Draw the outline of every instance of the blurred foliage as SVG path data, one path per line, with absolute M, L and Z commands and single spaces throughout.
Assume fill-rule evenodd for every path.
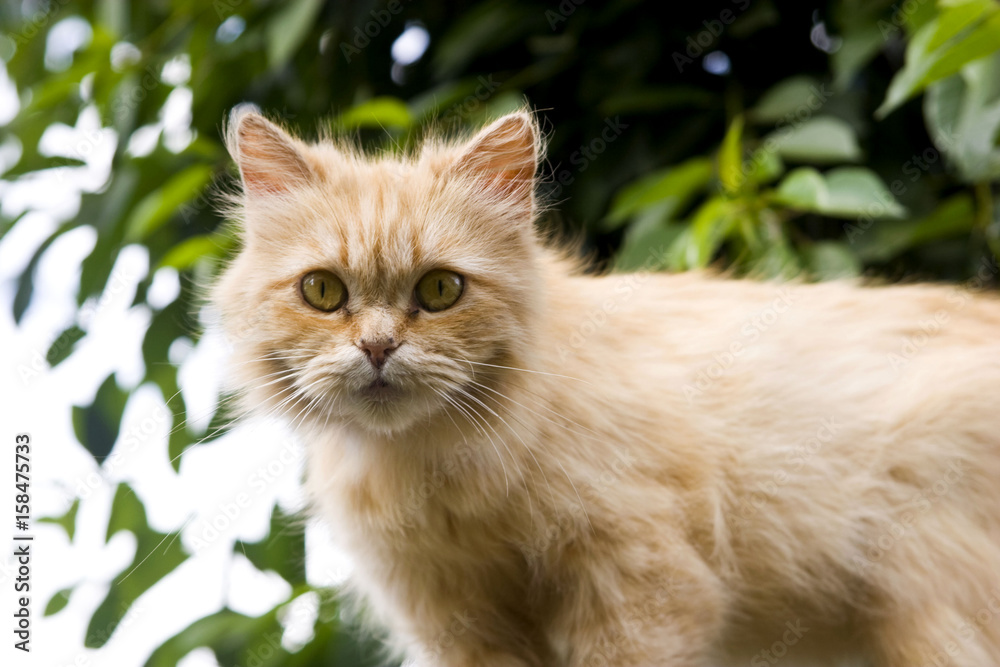
M 175 422 L 167 449 L 176 470 L 185 449 L 218 431 L 191 432 L 168 349 L 179 337 L 198 338 L 193 285 L 206 282 L 235 247 L 211 204 L 210 186 L 232 182 L 233 170 L 220 140 L 219 126 L 233 105 L 249 101 L 308 136 L 324 128 L 353 133 L 367 146 L 411 145 L 430 123 L 452 130 L 470 128 L 527 102 L 539 111 L 550 140 L 542 195 L 554 205 L 545 223 L 584 238 L 596 257 L 612 267 L 683 270 L 714 265 L 760 277 L 803 275 L 817 279 L 855 276 L 965 280 L 1000 250 L 994 182 L 1000 177 L 1000 6 L 992 0 L 830 0 L 742 0 L 662 6 L 629 0 L 535 4 L 497 0 L 429 3 L 303 0 L 115 0 L 26 2 L 0 4 L 0 51 L 22 107 L 0 131 L 0 146 L 14 147 L 19 158 L 3 164 L 5 182 L 69 172 L 92 160 L 106 141 L 115 145 L 108 178 L 97 190 L 82 193 L 79 211 L 40 246 L 19 279 L 13 313 L 18 322 L 31 302 L 38 262 L 56 237 L 84 224 L 95 228 L 98 241 L 79 272 L 79 318 L 53 345 L 46 358 L 52 366 L 71 356 L 88 331 L 87 310 L 112 286 L 115 260 L 126 245 L 144 246 L 151 266 L 134 299 L 152 315 L 142 346 L 146 384 L 156 386 L 167 401 Z M 155 651 L 147 665 L 171 665 L 196 647 L 211 647 L 222 664 L 366 665 L 375 655 L 343 632 L 335 602 L 323 591 L 313 639 L 295 652 L 262 638 L 282 637 L 281 613 L 290 601 L 313 592 L 304 580 L 302 534 L 274 531 L 262 544 L 236 544 L 258 568 L 274 570 L 293 585 L 290 599 L 257 619 L 226 609 L 196 622 Z M 107 538 L 124 529 L 137 537 L 134 565 L 118 576 L 92 620 L 87 645 L 101 646 L 136 598 L 188 557 L 177 538 L 150 529 L 140 500 L 123 484 L 116 496 Z M 100 463 L 120 445 L 119 426 L 131 388 L 109 375 L 90 404 L 73 408 L 75 435 Z M 103 129 L 76 145 L 43 153 L 39 141 L 52 125 L 76 125 L 86 113 L 97 114 Z M 391 55 L 395 39 L 414 25 L 425 29 L 430 45 L 416 63 L 400 64 Z M 155 273 L 181 271 L 181 293 L 169 306 L 153 307 L 146 298 Z M 66 55 L 67 24 L 85 25 L 86 39 Z M 164 127 L 168 105 L 190 124 L 190 134 Z M 59 613 L 73 591 L 67 588 L 50 600 L 45 613 Z M 58 522 L 73 537 L 78 501 Z M 19 222 L 3 219 L 2 234 Z

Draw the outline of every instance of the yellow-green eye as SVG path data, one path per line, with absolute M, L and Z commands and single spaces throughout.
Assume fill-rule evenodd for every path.
M 347 291 L 342 281 L 331 272 L 323 270 L 316 270 L 308 273 L 302 278 L 300 288 L 304 300 L 311 306 L 321 311 L 331 312 L 341 307 L 347 301 Z
M 421 306 L 428 311 L 434 312 L 446 309 L 454 305 L 464 291 L 464 280 L 462 276 L 451 271 L 439 269 L 428 273 L 418 282 L 415 292 L 416 299 Z

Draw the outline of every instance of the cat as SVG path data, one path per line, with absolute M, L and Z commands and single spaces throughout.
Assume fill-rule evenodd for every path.
M 847 282 L 779 283 L 729 278 L 708 272 L 598 274 L 535 228 L 542 206 L 535 192 L 544 140 L 528 109 L 501 117 L 466 139 L 430 138 L 412 153 L 369 156 L 346 142 L 299 140 L 255 111 L 233 112 L 225 134 L 243 184 L 229 211 L 242 233 L 242 248 L 213 287 L 212 299 L 234 343 L 233 381 L 249 413 L 284 415 L 307 446 L 307 493 L 354 565 L 349 590 L 408 663 L 422 667 L 543 667 L 865 664 L 888 667 L 1000 665 L 1000 413 L 1000 301 L 976 289 L 918 284 L 878 287 Z M 991 279 L 996 267 L 984 264 L 981 278 Z

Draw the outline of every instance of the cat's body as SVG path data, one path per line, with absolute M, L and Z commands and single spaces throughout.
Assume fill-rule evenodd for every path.
M 356 565 L 352 587 L 420 667 L 558 667 L 753 664 L 977 665 L 1000 664 L 1000 419 L 993 407 L 1000 384 L 1000 302 L 955 288 L 924 286 L 864 288 L 846 284 L 794 285 L 727 280 L 704 274 L 583 276 L 575 263 L 536 240 L 531 189 L 538 147 L 530 117 L 520 114 L 500 120 L 466 145 L 433 145 L 416 160 L 366 162 L 332 147 L 304 147 L 252 114 L 235 119 L 230 144 L 246 182 L 247 245 L 214 292 L 231 333 L 240 329 L 248 299 L 258 308 L 253 330 L 237 340 L 238 380 L 250 404 L 287 413 L 308 444 L 310 493 Z M 441 267 L 465 276 L 460 299 L 440 312 L 424 312 L 409 298 L 422 274 Z M 297 291 L 301 276 L 320 267 L 337 273 L 350 296 L 337 311 L 311 311 Z

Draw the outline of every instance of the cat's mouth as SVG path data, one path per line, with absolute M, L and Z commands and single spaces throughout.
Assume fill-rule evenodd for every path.
M 383 377 L 378 377 L 363 389 L 359 392 L 366 398 L 374 402 L 384 403 L 394 399 L 400 394 L 400 389 L 386 381 Z

